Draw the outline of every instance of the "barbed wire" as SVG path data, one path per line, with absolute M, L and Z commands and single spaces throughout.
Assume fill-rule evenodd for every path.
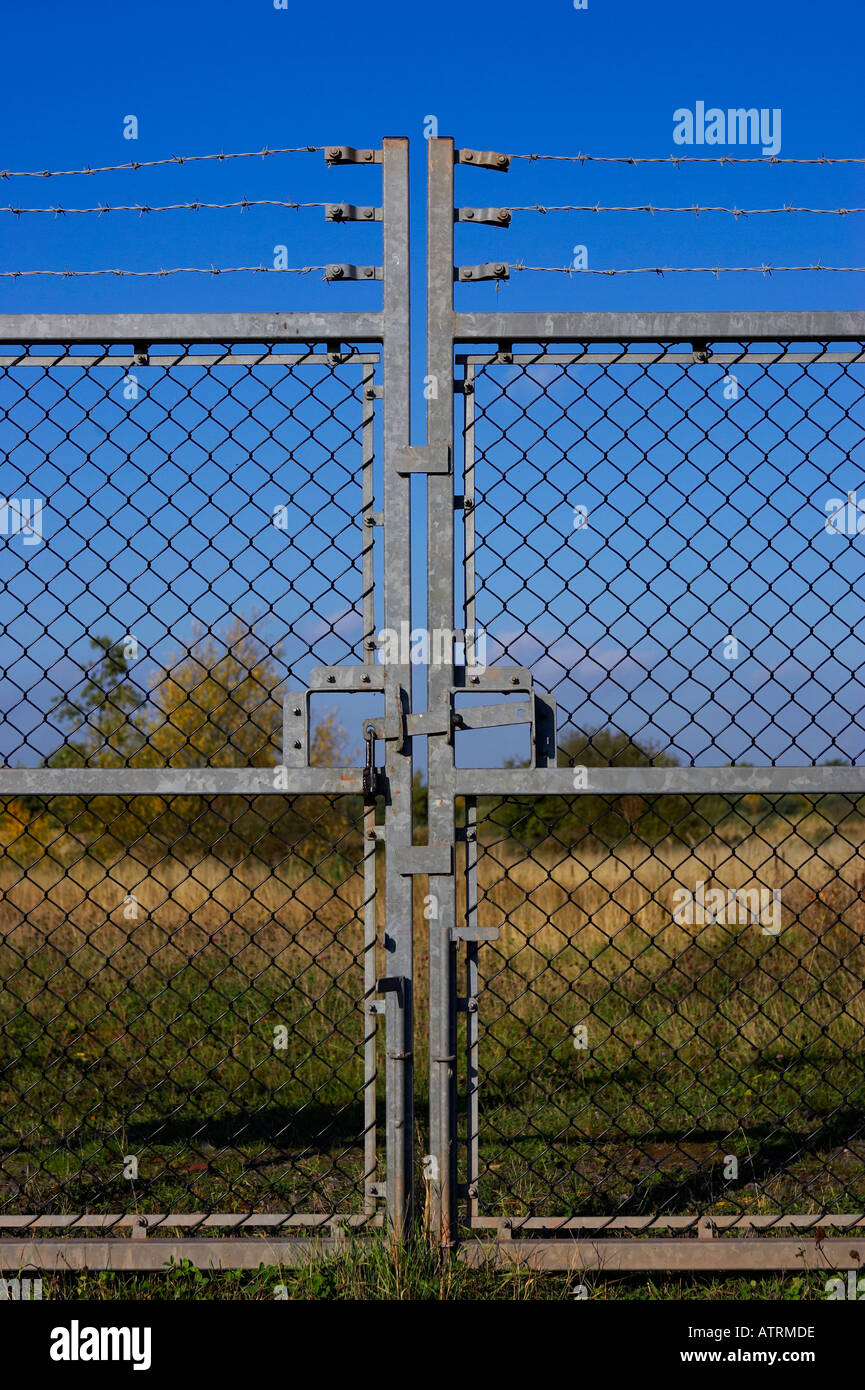
M 200 274 L 216 276 L 226 274 L 249 273 L 302 274 L 326 270 L 326 265 L 278 268 L 271 266 L 260 265 L 235 267 L 182 267 L 151 270 L 100 269 L 90 270 L 0 270 L 0 278 L 17 278 L 40 276 L 68 278 L 103 276 L 132 277 L 164 277 L 182 274 Z
M 587 162 L 637 165 L 670 163 L 676 165 L 684 163 L 716 164 L 745 164 L 814 165 L 865 164 L 865 157 L 829 157 L 822 155 L 813 158 L 783 157 L 775 155 L 765 156 L 679 156 L 647 157 L 625 156 L 595 156 L 581 153 L 574 155 L 561 155 L 534 153 L 526 154 L 511 154 L 507 157 L 513 160 L 536 161 L 540 160 L 577 163 L 583 164 Z
M 692 213 L 698 216 L 702 213 L 723 213 L 731 215 L 735 218 L 786 213 L 846 216 L 865 212 L 864 207 L 842 208 L 814 208 L 788 204 L 772 208 L 743 208 L 715 205 L 657 206 L 650 204 L 626 206 L 610 206 L 597 204 L 591 205 L 514 205 L 503 209 L 510 212 L 534 212 L 545 214 L 557 212 L 609 213 L 647 212 L 652 214 L 677 213 Z
M 140 169 L 167 165 L 211 161 L 223 162 L 231 160 L 274 156 L 298 153 L 322 152 L 326 147 L 317 144 L 298 147 L 264 147 L 260 150 L 247 152 L 219 152 L 202 155 L 172 156 L 159 159 L 138 161 L 134 160 L 119 164 L 85 167 L 72 170 L 40 170 L 22 171 L 0 170 L 0 179 L 19 178 L 46 178 L 87 175 L 118 171 L 136 171 Z
M 829 266 L 819 263 L 801 266 L 774 266 L 767 264 L 756 266 L 714 266 L 692 267 L 668 266 L 625 268 L 603 268 L 599 269 L 544 266 L 527 266 L 521 262 L 511 264 L 508 268 L 514 271 L 528 271 L 538 273 L 557 273 L 571 276 L 582 275 L 597 275 L 601 276 L 655 274 L 660 276 L 682 273 L 704 273 L 717 275 L 724 273 L 759 273 L 763 274 L 813 272 L 848 273 L 865 273 L 865 267 Z
M 302 202 L 272 199 L 244 199 L 228 202 L 205 202 L 197 200 L 192 202 L 158 205 L 141 204 L 117 205 L 100 204 L 93 207 L 65 207 L 58 205 L 39 207 L 0 206 L 0 211 L 18 216 L 35 213 L 52 214 L 56 217 L 81 214 L 103 214 L 113 212 L 137 212 L 143 215 L 153 213 L 182 210 L 219 210 L 239 208 L 243 211 L 255 207 L 275 207 L 293 209 L 325 208 L 329 205 L 323 202 Z

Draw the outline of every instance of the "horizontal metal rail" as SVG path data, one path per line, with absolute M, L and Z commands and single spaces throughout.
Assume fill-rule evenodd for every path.
M 716 340 L 807 341 L 840 341 L 865 337 L 865 311 L 759 311 L 615 313 L 601 312 L 545 312 L 481 313 L 451 312 L 450 326 L 455 340 L 488 342 L 521 340 L 535 342 L 637 340 L 655 342 L 700 339 Z
M 206 795 L 282 795 L 355 794 L 363 791 L 363 771 L 358 768 L 281 768 L 281 784 L 274 786 L 275 769 L 205 767 L 201 768 L 141 769 L 120 768 L 52 769 L 0 769 L 0 795 L 75 795 L 79 796 L 155 794 L 173 796 Z
M 453 773 L 455 795 L 605 795 L 734 794 L 743 793 L 783 794 L 797 792 L 816 795 L 834 793 L 865 793 L 865 766 L 759 767 L 728 767 L 688 766 L 684 767 L 590 767 L 583 769 L 575 786 L 575 768 L 457 769 Z
M 360 339 L 381 341 L 383 337 L 383 319 L 381 313 L 340 313 L 326 314 L 310 312 L 279 314 L 65 314 L 51 315 L 29 314 L 0 314 L 0 343 L 45 342 L 54 343 L 165 342 L 190 341 L 201 342 L 328 341 Z

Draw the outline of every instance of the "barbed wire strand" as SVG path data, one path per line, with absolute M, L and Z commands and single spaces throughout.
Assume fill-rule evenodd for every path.
M 322 151 L 327 147 L 319 145 L 309 145 L 298 147 L 272 147 L 266 146 L 259 150 L 247 152 L 220 152 L 202 155 L 172 156 L 159 159 L 138 161 L 134 160 L 119 164 L 85 167 L 72 170 L 36 170 L 24 171 L 0 170 L 0 179 L 19 178 L 45 178 L 89 175 L 118 171 L 136 171 L 140 169 L 175 164 L 179 165 L 198 162 L 213 161 L 223 162 L 232 160 L 273 156 L 297 153 L 313 153 Z
M 528 154 L 511 154 L 507 157 L 513 160 L 540 161 L 538 160 L 578 163 L 582 164 L 587 162 L 625 164 L 632 165 L 697 163 L 701 164 L 818 165 L 865 164 L 865 157 L 829 157 L 822 155 L 813 158 L 783 157 L 775 155 L 765 156 L 678 156 L 648 157 L 626 156 L 595 156 L 587 154 L 565 155 L 532 153 Z
M 735 218 L 786 213 L 846 216 L 865 212 L 864 207 L 813 208 L 789 204 L 772 208 L 743 208 L 714 205 L 658 206 L 650 204 L 626 206 L 610 206 L 597 204 L 591 205 L 536 205 L 510 206 L 503 210 L 511 212 L 533 212 L 544 214 L 559 212 L 602 213 L 622 213 L 641 212 L 654 214 L 677 213 L 692 213 L 698 216 L 703 213 L 721 213 L 730 214 Z
M 612 276 L 619 275 L 655 274 L 659 276 L 682 273 L 690 274 L 703 273 L 718 275 L 722 273 L 760 273 L 766 275 L 779 273 L 823 272 L 838 273 L 865 273 L 865 267 L 845 266 L 828 266 L 821 263 L 799 266 L 774 266 L 767 264 L 756 266 L 714 266 L 692 267 L 670 266 L 626 268 L 579 269 L 574 267 L 528 266 L 519 262 L 508 266 L 513 271 L 528 271 L 538 273 L 557 273 L 571 276 L 586 275 Z
M 0 213 L 9 213 L 18 216 L 36 213 L 52 214 L 56 217 L 80 214 L 102 214 L 114 212 L 136 212 L 143 215 L 169 211 L 190 210 L 197 211 L 202 210 L 247 209 L 257 207 L 277 207 L 297 210 L 328 207 L 327 202 L 301 202 L 271 199 L 243 199 L 223 203 L 197 201 L 164 205 L 137 204 L 127 205 L 100 204 L 94 207 L 64 207 L 60 205 L 40 207 L 0 206 Z
M 181 267 L 139 271 L 122 269 L 70 270 L 0 270 L 0 278 L 17 278 L 40 276 L 71 278 L 102 276 L 133 277 L 164 277 L 182 274 L 199 274 L 216 276 L 226 274 L 249 273 L 306 274 L 327 269 L 324 265 L 279 268 L 270 266 L 259 265 L 235 267 Z

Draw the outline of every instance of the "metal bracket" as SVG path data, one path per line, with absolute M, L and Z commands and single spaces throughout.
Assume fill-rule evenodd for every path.
M 454 209 L 454 222 L 462 222 L 493 225 L 501 227 L 506 227 L 510 225 L 512 218 L 511 211 L 505 208 L 489 207 L 484 208 L 468 207 Z
M 309 766 L 310 697 L 322 691 L 361 692 L 385 690 L 385 672 L 383 667 L 369 664 L 351 666 L 315 667 L 310 673 L 310 686 L 305 689 L 286 691 L 283 698 L 283 728 L 282 765 L 292 768 L 305 768 Z
M 376 164 L 382 162 L 382 150 L 360 149 L 346 145 L 326 147 L 324 154 L 326 164 L 330 167 L 342 164 Z
M 430 843 L 425 845 L 417 845 L 397 847 L 392 851 L 396 872 L 401 875 L 437 875 L 450 876 L 453 872 L 453 845 L 443 843 Z
M 510 276 L 509 266 L 503 263 L 483 263 L 479 265 L 455 267 L 455 279 L 461 282 L 476 282 L 490 280 L 508 280 Z
M 325 213 L 325 220 L 335 222 L 362 221 L 382 221 L 382 208 L 368 206 L 358 206 L 344 202 L 326 204 Z
M 709 362 L 711 355 L 708 339 L 694 339 L 691 344 L 692 348 L 692 354 L 694 363 L 699 363 L 704 364 Z
M 395 465 L 397 473 L 402 475 L 421 474 L 450 475 L 451 469 L 449 446 L 441 444 L 430 444 L 423 446 L 410 446 L 396 450 Z
M 359 266 L 345 263 L 327 265 L 325 269 L 325 280 L 330 282 L 335 281 L 362 280 L 383 280 L 382 268 L 378 266 Z
M 455 150 L 455 163 L 501 172 L 508 172 L 510 165 L 510 156 L 492 151 L 481 151 L 470 149 Z

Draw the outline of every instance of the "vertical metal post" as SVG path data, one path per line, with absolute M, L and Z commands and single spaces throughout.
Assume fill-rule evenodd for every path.
M 428 625 L 430 632 L 454 629 L 453 336 L 453 228 L 454 150 L 452 138 L 428 140 L 427 372 L 428 376 L 427 443 L 448 446 L 452 472 L 428 477 Z M 456 1147 L 455 1142 L 456 1096 L 456 947 L 450 932 L 455 925 L 456 898 L 454 877 L 430 876 L 429 889 L 437 910 L 429 920 L 430 1077 L 430 1153 L 434 1160 L 431 1194 L 431 1225 L 444 1245 L 455 1240 Z M 453 744 L 446 734 L 429 736 L 429 841 L 452 844 L 455 839 L 453 780 L 454 761 Z M 449 712 L 450 692 L 454 682 L 452 645 L 432 642 L 428 675 L 428 710 Z
M 385 138 L 382 143 L 383 185 L 383 333 L 382 366 L 383 383 L 384 625 L 398 634 L 411 625 L 410 554 L 410 482 L 397 472 L 396 453 L 410 444 L 410 281 L 409 234 L 409 146 L 406 138 Z M 404 1233 L 413 1216 L 413 964 L 412 877 L 396 871 L 397 850 L 412 844 L 412 743 L 396 735 L 385 740 L 385 949 L 388 973 L 398 985 L 386 995 L 386 1123 L 387 1209 L 392 1232 L 398 1237 Z M 389 716 L 406 708 L 411 695 L 411 664 L 386 665 L 385 708 Z

